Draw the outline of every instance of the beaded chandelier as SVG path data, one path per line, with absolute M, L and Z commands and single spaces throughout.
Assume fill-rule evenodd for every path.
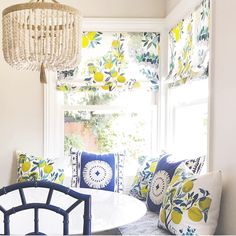
M 78 10 L 69 6 L 61 4 L 54 0 L 47 2 L 43 0 L 31 0 L 30 2 L 11 6 L 3 10 L 3 51 L 6 62 L 15 68 L 36 71 L 40 71 L 40 80 L 42 83 L 46 83 L 46 76 L 45 70 L 58 71 L 75 67 L 79 62 L 81 31 L 81 18 Z

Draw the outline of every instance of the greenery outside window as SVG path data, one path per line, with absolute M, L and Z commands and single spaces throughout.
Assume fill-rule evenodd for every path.
M 65 132 L 64 143 L 65 153 L 67 154 L 71 147 L 92 152 L 104 153 L 111 152 L 122 152 L 126 154 L 126 158 L 125 165 L 126 175 L 133 175 L 142 156 L 150 156 L 156 153 L 157 145 L 157 132 L 152 132 L 156 130 L 157 122 L 157 107 L 155 104 L 155 93 L 144 90 L 118 93 L 85 92 L 77 93 L 73 92 L 64 94 L 64 99 L 65 103 L 64 110 L 64 126 Z

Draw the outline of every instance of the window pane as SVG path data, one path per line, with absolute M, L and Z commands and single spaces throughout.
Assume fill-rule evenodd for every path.
M 168 123 L 168 143 L 169 151 L 179 157 L 179 159 L 192 158 L 202 155 L 207 155 L 207 146 L 208 116 L 208 80 L 201 80 L 197 81 L 193 81 L 190 83 L 177 87 L 169 88 L 168 99 L 169 122 Z
M 207 148 L 207 102 L 202 104 L 190 105 L 177 108 L 175 113 L 174 136 L 175 141 L 174 144 L 174 149 L 176 153 L 183 153 L 187 156 L 192 156 L 197 155 L 206 154 Z
M 144 155 L 149 156 L 155 148 L 152 141 L 157 132 L 153 132 L 153 123 L 156 112 L 156 106 L 148 107 L 150 108 L 135 110 L 137 111 L 110 109 L 97 109 L 93 111 L 65 111 L 65 152 L 69 152 L 70 147 L 73 147 L 91 152 L 105 153 L 110 152 L 125 152 L 126 156 L 125 166 L 128 168 L 129 174 L 134 174 L 140 157 Z

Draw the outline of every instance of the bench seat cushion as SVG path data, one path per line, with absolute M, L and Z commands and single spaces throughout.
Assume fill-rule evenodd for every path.
M 121 227 L 119 227 L 119 229 L 122 235 L 168 235 L 171 234 L 167 231 L 163 229 L 159 229 L 157 226 L 158 220 L 158 216 L 157 214 L 150 211 L 147 211 L 146 215 L 142 217 L 142 218 L 135 222 Z

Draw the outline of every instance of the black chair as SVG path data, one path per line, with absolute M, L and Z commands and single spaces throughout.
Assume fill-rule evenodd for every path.
M 27 234 L 30 235 L 43 235 L 45 234 L 39 231 L 39 209 L 44 209 L 52 211 L 63 216 L 63 234 L 68 236 L 69 232 L 69 213 L 81 203 L 84 202 L 84 214 L 83 235 L 91 235 L 91 196 L 89 195 L 79 193 L 68 188 L 64 186 L 50 182 L 42 181 L 37 181 L 33 182 L 26 182 L 14 184 L 0 189 L 0 196 L 4 195 L 17 190 L 19 191 L 20 197 L 22 204 L 18 206 L 12 208 L 8 210 L 4 209 L 0 203 L 0 210 L 4 216 L 4 235 L 10 235 L 10 216 L 13 214 L 23 211 L 23 210 L 34 209 L 34 232 Z M 46 202 L 44 203 L 27 203 L 24 192 L 24 188 L 32 188 L 34 187 L 47 188 L 49 190 Z M 59 207 L 50 204 L 52 197 L 54 191 L 58 191 L 67 195 L 78 200 L 65 210 Z

